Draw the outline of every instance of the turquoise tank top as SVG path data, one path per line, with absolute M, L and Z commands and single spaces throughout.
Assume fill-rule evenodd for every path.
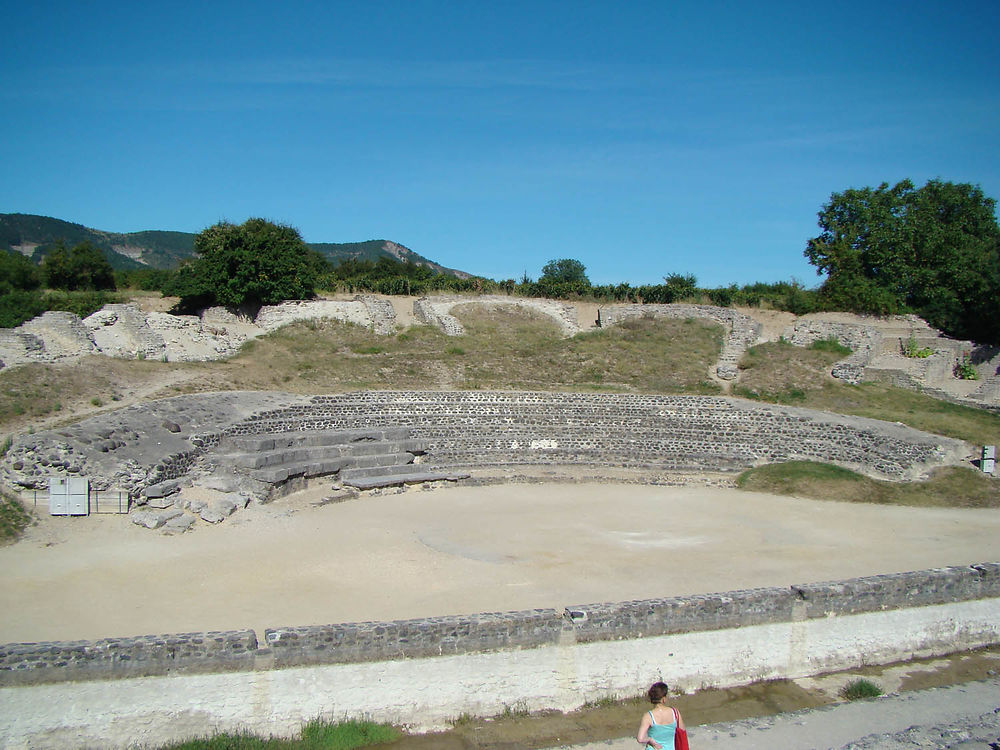
M 652 723 L 647 733 L 649 737 L 662 745 L 666 748 L 672 748 L 677 724 L 676 712 L 674 712 L 674 721 L 668 724 L 657 724 L 656 720 L 651 711 L 649 713 Z

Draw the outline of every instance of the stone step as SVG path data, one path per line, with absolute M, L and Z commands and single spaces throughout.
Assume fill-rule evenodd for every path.
M 389 476 L 414 472 L 415 468 L 412 462 L 400 462 L 395 464 L 390 464 L 346 467 L 340 474 L 341 481 L 345 481 L 384 475 Z
M 383 428 L 369 428 L 302 431 L 224 436 L 220 441 L 220 449 L 233 449 L 244 452 L 253 452 L 277 450 L 302 446 L 328 446 L 357 443 L 402 440 L 410 438 L 412 431 L 407 427 L 385 427 Z
M 231 454 L 229 459 L 238 466 L 249 469 L 256 469 L 344 457 L 356 457 L 408 452 L 416 454 L 426 452 L 426 440 L 411 439 L 375 442 L 358 442 L 346 444 L 309 446 L 285 449 Z
M 300 477 L 310 478 L 342 472 L 346 470 L 368 469 L 384 472 L 389 467 L 411 464 L 416 455 L 408 452 L 396 452 L 383 454 L 359 456 L 333 457 L 328 459 L 297 462 L 254 470 L 249 473 L 252 478 L 271 484 L 279 484 L 291 478 Z
M 468 478 L 470 474 L 461 472 L 455 473 L 421 472 L 412 472 L 399 474 L 384 474 L 367 477 L 360 477 L 348 480 L 344 480 L 343 484 L 359 489 L 364 490 L 390 486 L 394 486 L 435 481 L 455 481 Z

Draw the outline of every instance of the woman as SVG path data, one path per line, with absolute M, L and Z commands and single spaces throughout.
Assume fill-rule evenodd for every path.
M 668 694 L 668 686 L 662 682 L 656 682 L 649 688 L 648 695 L 650 702 L 654 705 L 653 709 L 643 715 L 637 736 L 637 740 L 640 744 L 650 746 L 656 750 L 663 748 L 670 750 L 674 747 L 674 737 L 677 729 L 686 729 L 683 720 L 678 711 L 667 704 Z

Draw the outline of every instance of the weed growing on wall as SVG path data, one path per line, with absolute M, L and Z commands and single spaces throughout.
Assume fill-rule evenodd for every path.
M 849 701 L 874 698 L 881 696 L 884 692 L 881 687 L 872 681 L 864 678 L 857 678 L 847 683 L 839 692 L 840 697 Z
M 920 347 L 915 338 L 911 336 L 903 346 L 903 355 L 908 358 L 925 358 L 929 357 L 934 353 L 932 349 L 928 347 Z

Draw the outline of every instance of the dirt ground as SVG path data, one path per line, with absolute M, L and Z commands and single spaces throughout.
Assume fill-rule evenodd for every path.
M 42 516 L 21 542 L 0 549 L 0 642 L 28 642 L 229 629 L 276 627 L 575 605 L 797 583 L 994 560 L 1000 525 L 999 510 L 908 508 L 815 501 L 696 486 L 679 487 L 587 484 L 525 484 L 368 494 L 340 503 L 323 502 L 331 488 L 321 485 L 264 506 L 250 506 L 216 527 L 203 524 L 185 535 L 170 537 L 133 525 L 126 516 L 105 515 L 76 518 Z

